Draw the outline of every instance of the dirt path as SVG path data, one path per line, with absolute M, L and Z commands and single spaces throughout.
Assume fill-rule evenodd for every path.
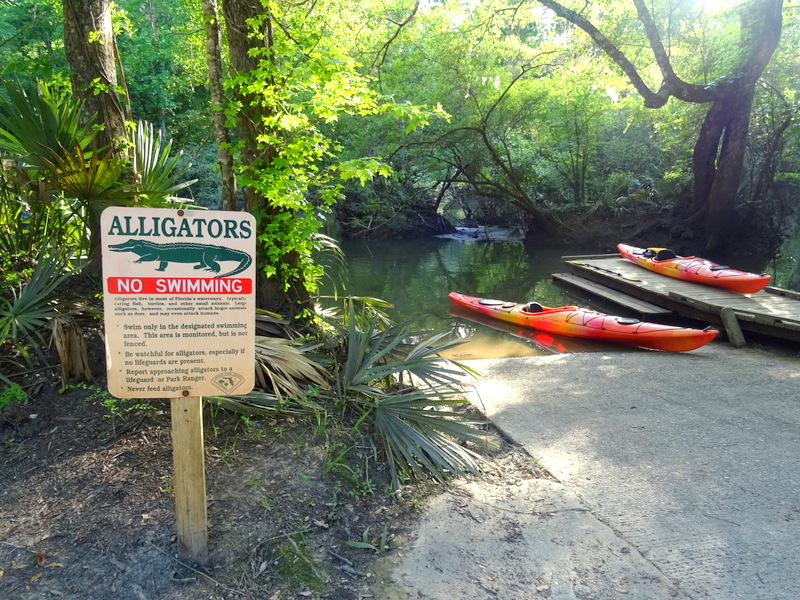
M 211 568 L 206 574 L 176 562 L 176 551 L 169 410 L 166 401 L 159 401 L 153 409 L 135 410 L 105 394 L 100 386 L 89 386 L 58 394 L 53 384 L 44 386 L 34 399 L 5 408 L 0 421 L 0 600 L 29 600 L 58 597 L 86 600 L 161 600 L 305 598 L 352 599 L 376 597 L 370 587 L 381 579 L 373 567 L 376 557 L 394 554 L 409 543 L 426 497 L 438 493 L 437 488 L 410 489 L 406 503 L 392 503 L 386 493 L 387 476 L 365 449 L 363 454 L 371 475 L 335 473 L 331 450 L 339 451 L 334 431 L 322 436 L 312 423 L 298 421 L 248 422 L 221 411 L 206 411 L 206 457 Z M 517 455 L 507 448 L 495 457 L 502 462 Z

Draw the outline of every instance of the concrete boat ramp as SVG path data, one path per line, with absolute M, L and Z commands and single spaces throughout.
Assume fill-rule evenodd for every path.
M 374 586 L 376 598 L 473 599 L 637 599 L 794 600 L 800 597 L 800 366 L 797 353 L 748 348 L 734 349 L 724 342 L 714 342 L 698 350 L 686 353 L 636 351 L 555 355 L 468 362 L 483 374 L 471 384 L 471 400 L 509 437 L 519 443 L 555 477 L 551 480 L 522 477 L 512 482 L 501 477 L 458 484 L 428 504 L 413 539 L 382 561 L 388 575 Z

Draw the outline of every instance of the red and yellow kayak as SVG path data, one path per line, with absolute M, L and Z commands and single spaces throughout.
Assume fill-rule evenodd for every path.
M 697 283 L 714 286 L 741 293 L 755 293 L 763 289 L 770 282 L 770 276 L 745 272 L 730 268 L 699 257 L 681 257 L 669 250 L 656 248 L 644 249 L 620 243 L 617 247 L 622 257 L 627 259 L 649 270 L 668 276 Z
M 567 336 L 595 339 L 653 349 L 672 351 L 690 351 L 705 345 L 717 336 L 719 331 L 711 329 L 702 330 L 644 322 L 634 319 L 614 316 L 573 306 L 565 306 L 554 308 L 541 306 L 537 303 L 522 304 L 469 296 L 451 291 L 448 297 L 453 304 L 510 323 Z

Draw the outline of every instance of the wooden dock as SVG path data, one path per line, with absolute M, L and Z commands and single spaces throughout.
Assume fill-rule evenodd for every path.
M 792 341 L 800 342 L 800 293 L 769 286 L 756 294 L 744 294 L 680 280 L 654 273 L 615 255 L 566 256 L 562 258 L 568 273 L 554 273 L 553 280 L 566 287 L 589 293 L 622 306 L 646 318 L 661 317 L 672 314 L 701 321 L 716 326 L 725 326 L 731 338 L 730 314 L 742 330 Z

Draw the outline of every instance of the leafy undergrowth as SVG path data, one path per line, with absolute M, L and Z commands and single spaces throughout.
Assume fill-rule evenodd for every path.
M 390 477 L 375 448 L 323 416 L 277 420 L 249 420 L 207 405 L 205 432 L 210 564 L 207 570 L 179 562 L 176 557 L 169 400 L 153 400 L 150 409 L 110 397 L 101 385 L 74 387 L 59 394 L 57 382 L 46 382 L 34 397 L 5 405 L 0 422 L 0 597 L 22 600 L 56 597 L 94 599 L 208 599 L 369 598 L 374 577 L 369 566 L 378 557 L 397 550 L 413 528 L 425 497 L 442 490 L 429 482 L 406 486 L 402 502 L 393 502 L 389 493 Z M 502 444 L 493 457 L 500 460 L 512 450 Z

